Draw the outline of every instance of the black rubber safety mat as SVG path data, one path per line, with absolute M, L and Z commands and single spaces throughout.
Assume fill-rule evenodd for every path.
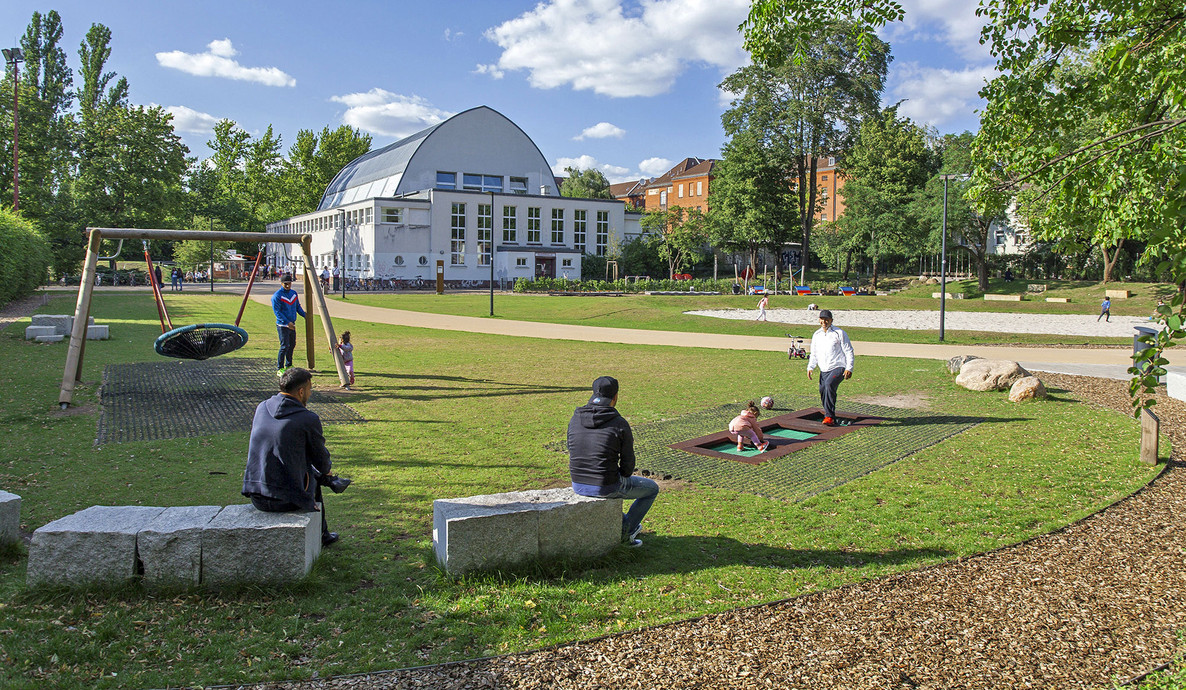
M 249 431 L 256 405 L 278 392 L 274 360 L 221 357 L 202 361 L 186 360 L 108 365 L 104 369 L 100 398 L 100 413 L 95 444 L 170 439 Z M 308 408 L 317 413 L 324 424 L 359 423 L 365 421 L 358 412 L 329 393 L 315 389 Z

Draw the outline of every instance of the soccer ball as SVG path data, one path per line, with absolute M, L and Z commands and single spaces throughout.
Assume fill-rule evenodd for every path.
M 764 409 L 772 409 L 774 406 L 774 402 L 771 396 L 767 396 L 762 398 L 760 402 L 760 406 Z

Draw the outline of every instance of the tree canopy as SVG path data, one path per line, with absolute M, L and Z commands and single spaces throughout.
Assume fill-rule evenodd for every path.
M 569 166 L 565 168 L 566 177 L 561 186 L 560 192 L 563 197 L 602 199 L 614 199 L 609 189 L 610 184 L 604 174 L 598 170 L 591 168 L 584 170 Z

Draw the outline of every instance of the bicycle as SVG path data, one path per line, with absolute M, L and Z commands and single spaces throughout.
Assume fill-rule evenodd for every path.
M 788 350 L 788 359 L 808 359 L 808 352 L 803 346 L 804 339 L 793 334 L 787 333 L 787 337 L 792 339 L 792 345 Z

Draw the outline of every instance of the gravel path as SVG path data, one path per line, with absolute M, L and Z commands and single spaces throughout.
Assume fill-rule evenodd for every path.
M 792 599 L 608 637 L 492 659 L 308 682 L 260 684 L 268 689 L 307 690 L 330 688 L 879 688 L 1104 688 L 1166 662 L 1176 651 L 1176 631 L 1186 628 L 1186 532 L 1176 527 L 1186 507 L 1186 473 L 1177 450 L 1166 471 L 1143 491 L 1064 530 L 979 556 Z M 1126 383 L 1047 373 L 1046 385 L 1070 390 L 1087 404 L 1127 410 Z M 1186 447 L 1186 404 L 1161 396 L 1157 410 L 1176 449 Z
M 1110 321 L 1097 321 L 1097 315 L 1053 314 L 1035 314 L 946 311 L 944 327 L 949 330 L 1114 337 L 1132 337 L 1134 326 L 1157 327 L 1146 318 L 1127 316 L 1113 316 Z M 886 310 L 882 311 L 850 310 L 831 309 L 835 323 L 840 327 L 894 328 L 908 330 L 938 330 L 939 311 Z M 818 312 L 804 309 L 767 309 L 768 321 L 803 326 L 818 327 Z M 687 314 L 737 320 L 751 320 L 757 318 L 758 310 L 690 310 Z M 803 331 L 805 338 L 811 332 Z

